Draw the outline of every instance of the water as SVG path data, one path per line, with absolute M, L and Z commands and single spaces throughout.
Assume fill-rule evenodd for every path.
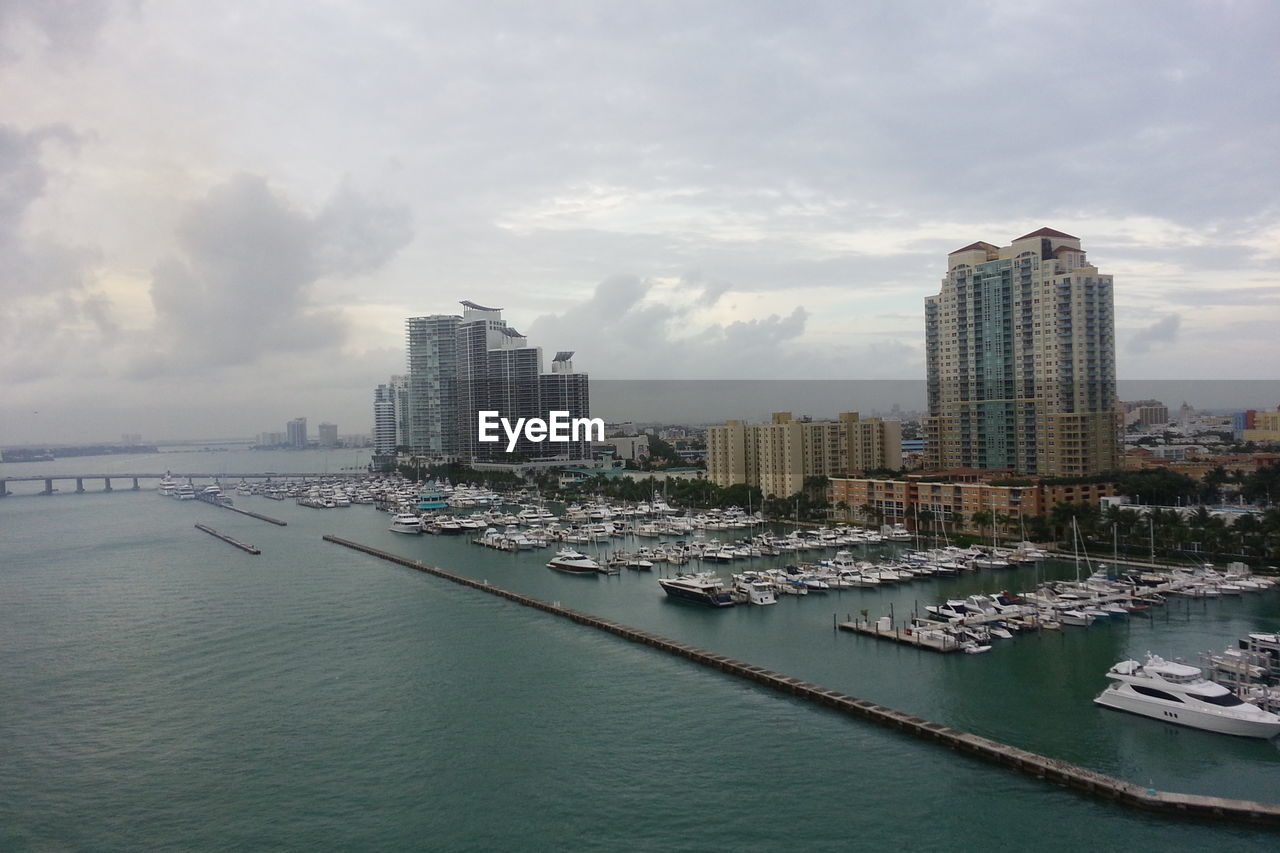
M 1074 849 L 1120 838 L 1152 848 L 1273 849 L 1276 834 L 1234 826 L 1176 822 L 1095 802 L 554 618 L 320 541 L 329 532 L 355 539 L 1157 788 L 1280 800 L 1280 754 L 1275 745 L 1186 730 L 1092 706 L 1109 664 L 1150 649 L 1173 657 L 1224 646 L 1248 629 L 1280 629 L 1280 594 L 1173 606 L 1152 618 L 1017 639 L 981 656 L 940 656 L 831 630 L 832 613 L 909 611 L 914 604 L 1001 585 L 1024 589 L 1033 572 L 989 572 L 901 587 L 785 598 L 775 607 L 709 611 L 669 602 L 649 574 L 573 578 L 543 568 L 548 552 L 514 555 L 477 548 L 460 538 L 396 536 L 369 507 L 322 511 L 240 496 L 236 504 L 288 520 L 283 529 L 204 505 L 119 490 L 0 500 L 0 849 L 545 849 L 760 850 L 877 847 Z M 261 547 L 252 557 L 193 529 L 197 520 Z

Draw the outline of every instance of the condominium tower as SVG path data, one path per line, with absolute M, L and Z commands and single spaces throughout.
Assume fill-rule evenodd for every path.
M 408 355 L 407 440 L 402 440 L 414 453 L 442 458 L 451 457 L 457 453 L 457 341 L 460 318 L 455 315 L 430 315 L 406 319 L 406 347 Z
M 801 491 L 808 477 L 841 477 L 875 468 L 898 468 L 901 464 L 901 432 L 899 423 L 875 418 L 861 419 L 857 413 L 843 413 L 835 422 L 793 418 L 790 412 L 774 413 L 770 424 L 746 424 L 741 421 L 731 421 L 708 429 L 708 479 L 721 486 L 743 483 L 759 487 L 765 496 L 788 497 Z
M 477 420 L 479 411 L 496 411 L 513 423 L 522 418 L 546 419 L 551 411 L 566 411 L 570 418 L 589 417 L 588 377 L 572 370 L 572 352 L 560 351 L 552 363 L 552 373 L 542 374 L 542 349 L 530 346 L 527 337 L 507 324 L 499 309 L 462 300 L 463 315 L 434 315 L 406 320 L 409 368 L 408 391 L 410 450 L 416 454 L 467 461 L 509 462 L 518 457 L 528 460 L 581 459 L 590 457 L 590 443 L 533 442 L 522 436 L 508 453 L 505 439 L 500 443 L 478 442 Z
M 979 241 L 950 253 L 940 294 L 925 298 L 928 406 L 926 461 L 931 468 L 1006 469 L 1043 476 L 1079 476 L 1114 470 L 1119 465 L 1118 418 L 1116 411 L 1112 276 L 1100 274 L 1087 260 L 1079 239 L 1046 227 L 1018 238 L 1005 248 Z

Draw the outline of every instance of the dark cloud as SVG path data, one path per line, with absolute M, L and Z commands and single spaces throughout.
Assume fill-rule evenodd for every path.
M 350 277 L 375 271 L 411 236 L 406 210 L 375 203 L 348 189 L 342 188 L 319 214 L 311 217 L 278 196 L 260 176 L 239 175 L 214 188 L 205 198 L 190 205 L 178 224 L 176 252 L 158 264 L 153 273 L 151 289 L 165 359 L 181 369 L 250 363 L 266 352 L 335 349 L 344 341 L 345 322 L 336 310 L 317 307 L 309 299 L 311 287 L 322 277 Z M 134 373 L 146 373 L 155 367 L 136 363 Z
M 1126 347 L 1127 351 L 1134 354 L 1145 354 L 1158 347 L 1172 346 L 1177 343 L 1179 330 L 1181 325 L 1181 316 L 1177 314 L 1172 314 L 1153 323 L 1130 337 Z

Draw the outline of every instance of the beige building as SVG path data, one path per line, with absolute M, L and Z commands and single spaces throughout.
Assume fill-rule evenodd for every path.
M 765 496 L 786 497 L 800 492 L 807 477 L 839 477 L 874 468 L 899 468 L 901 464 L 901 431 L 899 422 L 860 418 L 857 413 L 843 413 L 834 421 L 797 420 L 787 412 L 774 414 L 770 424 L 753 424 L 733 420 L 708 429 L 707 477 L 720 486 L 742 483 L 758 486 Z
M 980 241 L 950 253 L 940 293 L 925 300 L 929 418 L 926 422 L 928 468 L 1004 469 L 1047 476 L 1079 476 L 1115 470 L 1119 459 L 1119 417 L 1116 410 L 1112 280 L 1087 261 L 1078 238 L 1046 227 L 1018 238 L 1004 248 Z
M 1275 442 L 1280 441 L 1280 411 L 1257 411 L 1253 417 L 1253 428 L 1244 430 L 1241 434 L 1241 440 L 1257 442 Z

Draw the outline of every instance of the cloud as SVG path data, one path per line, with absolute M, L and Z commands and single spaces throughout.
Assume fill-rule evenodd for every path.
M 1154 348 L 1174 345 L 1177 341 L 1182 317 L 1178 314 L 1172 314 L 1153 323 L 1130 337 L 1126 347 L 1127 351 L 1134 354 L 1146 354 Z
M 791 310 L 725 321 L 713 319 L 702 290 L 681 279 L 672 286 L 631 275 L 616 275 L 599 282 L 590 298 L 557 314 L 540 315 L 528 328 L 530 343 L 546 350 L 575 349 L 575 366 L 600 379 L 744 379 L 898 377 L 909 374 L 920 357 L 918 347 L 893 339 L 868 344 L 857 341 L 830 346 L 806 340 L 811 312 L 802 305 L 793 305 Z M 672 300 L 683 293 L 684 302 Z
M 339 310 L 317 306 L 308 299 L 312 287 L 320 277 L 346 278 L 372 272 L 386 262 L 411 236 L 406 210 L 372 201 L 343 186 L 316 216 L 306 214 L 275 193 L 261 176 L 240 174 L 213 188 L 206 197 L 190 204 L 178 222 L 175 251 L 159 263 L 153 271 L 151 291 L 163 357 L 181 369 L 250 363 L 266 352 L 335 349 L 342 343 L 346 326 Z M 134 375 L 150 371 L 150 366 L 134 364 Z

